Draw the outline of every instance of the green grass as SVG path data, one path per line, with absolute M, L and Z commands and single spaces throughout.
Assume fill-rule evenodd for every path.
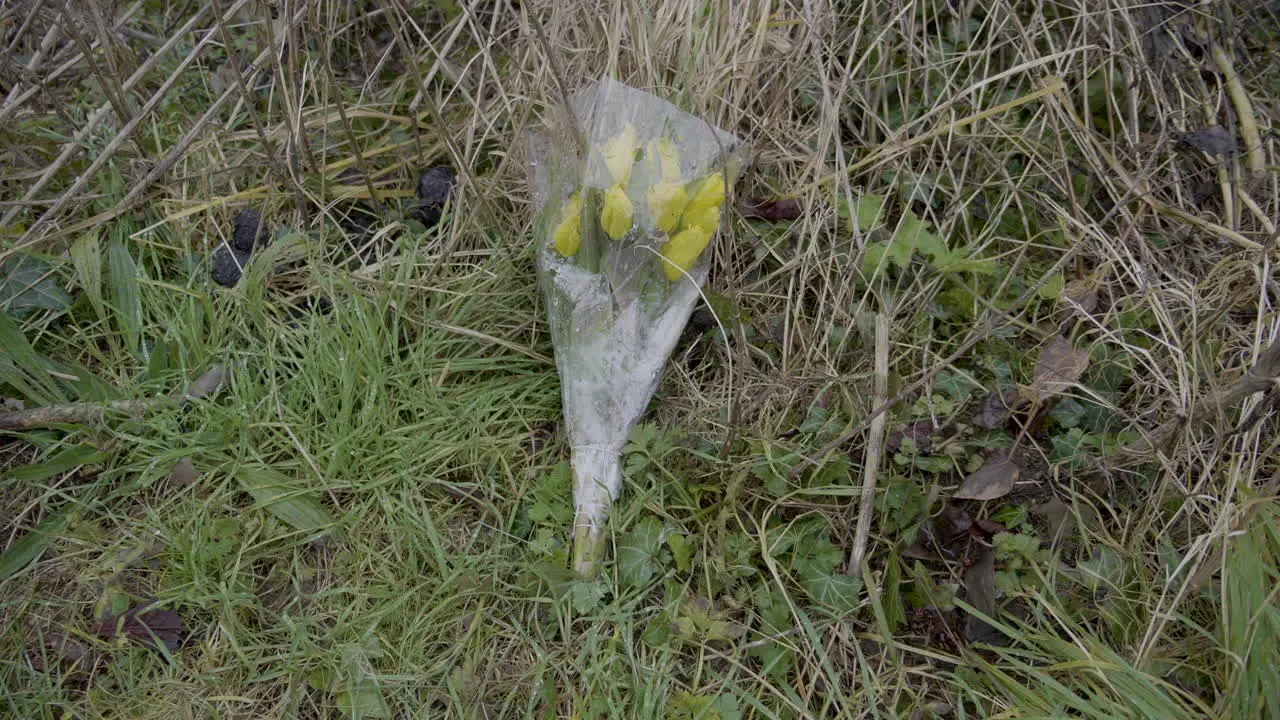
M 41 260 L 19 297 L 47 303 L 18 314 L 12 287 L 0 285 L 0 395 L 36 407 L 69 402 L 116 403 L 103 417 L 0 433 L 0 715 L 25 718 L 398 717 L 1280 718 L 1280 554 L 1271 401 L 1259 394 L 1209 417 L 1195 403 L 1236 380 L 1277 334 L 1269 253 L 1280 200 L 1273 160 L 1279 22 L 1263 3 L 1182 12 L 1132 3 L 869 3 L 847 8 L 684 1 L 592 4 L 311 3 L 295 24 L 249 5 L 224 23 L 205 17 L 175 47 L 120 93 L 133 113 L 175 72 L 178 81 L 127 137 L 109 98 L 194 10 L 147 2 L 132 13 L 52 33 L 44 60 L 31 60 L 54 16 L 0 10 L 0 33 L 27 74 L 1 75 L 0 284 L 19 256 Z M 724 326 L 683 341 L 624 457 L 626 486 L 612 517 L 611 561 L 597 582 L 567 572 L 573 510 L 554 356 L 534 275 L 523 133 L 556 116 L 561 91 L 604 74 L 653 91 L 748 140 L 751 158 L 737 196 L 798 199 L 805 211 L 793 222 L 731 218 L 716 242 L 709 297 Z M 1041 349 L 1062 334 L 1092 362 L 1033 426 L 982 427 L 989 394 L 1002 387 L 1044 387 Z M 862 575 L 846 575 L 866 472 L 877 312 L 889 318 L 891 411 Z M 280 237 L 231 291 L 210 283 L 206 258 L 248 206 L 260 208 Z M 1269 166 L 1250 178 L 1245 153 L 1222 159 L 1177 147 L 1177 135 L 1241 115 L 1234 79 L 1250 98 Z M 95 634 L 99 621 L 149 601 L 181 615 L 188 638 L 172 653 Z M 447 220 L 427 231 L 404 216 L 419 171 L 440 162 L 460 170 Z M 993 448 L 1011 448 L 1023 470 L 1011 493 L 983 504 L 952 497 Z M 217 395 L 186 404 L 165 400 L 220 363 L 228 373 Z M 368 264 L 353 261 L 348 214 L 378 216 Z M 246 102 L 229 72 L 224 39 L 259 69 Z M 1115 454 L 1165 427 L 1174 441 L 1134 463 Z M 954 510 L 1009 529 L 949 538 Z M 985 645 L 965 637 L 969 614 L 996 627 Z M 151 404 L 144 417 L 119 410 L 134 399 Z M 1217 64 L 1211 46 L 1230 48 L 1231 69 Z M 167 156 L 174 162 L 153 184 L 143 180 Z M 172 473 L 185 460 L 200 473 L 193 482 Z M 105 118 L 75 141 L 100 106 Z

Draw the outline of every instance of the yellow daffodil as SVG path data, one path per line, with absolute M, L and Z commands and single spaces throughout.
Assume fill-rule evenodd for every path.
M 556 249 L 562 256 L 569 257 L 576 255 L 581 245 L 582 240 L 581 227 L 581 217 L 582 201 L 581 192 L 573 194 L 562 210 L 560 220 L 552 234 L 553 242 Z
M 663 263 L 664 272 L 669 280 L 675 281 L 691 268 L 708 244 L 712 235 L 699 226 L 694 226 L 681 231 L 672 237 L 663 247 L 661 252 L 668 262 Z
M 651 164 L 651 182 L 675 183 L 681 181 L 681 169 L 679 152 L 674 142 L 668 138 L 665 138 L 648 144 L 645 155 Z
M 682 227 L 687 228 L 700 228 L 712 236 L 719 228 L 721 213 L 721 209 L 717 206 L 705 208 L 696 213 L 686 212 L 683 219 Z
M 610 175 L 611 182 L 625 187 L 629 182 L 637 148 L 636 131 L 630 123 L 624 127 L 620 133 L 604 144 L 600 151 L 605 165 Z
M 688 202 L 688 196 L 683 184 L 676 181 L 663 181 L 650 186 L 647 192 L 647 197 L 651 216 L 659 229 L 667 233 L 673 232 L 678 224 Z
M 708 176 L 700 183 L 690 199 L 685 211 L 686 215 L 692 217 L 702 217 L 704 212 L 710 208 L 718 209 L 724 204 L 726 189 L 723 173 L 717 172 Z
M 633 204 L 621 185 L 616 185 L 604 192 L 600 217 L 601 224 L 606 233 L 615 240 L 620 240 L 631 229 L 633 213 Z

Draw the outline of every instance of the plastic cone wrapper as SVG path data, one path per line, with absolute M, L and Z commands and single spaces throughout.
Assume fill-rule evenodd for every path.
M 529 156 L 539 283 L 544 294 L 560 380 L 574 476 L 574 570 L 588 578 L 596 573 L 604 555 L 609 510 L 622 489 L 621 451 L 659 384 L 664 367 L 698 299 L 707 274 L 707 249 L 719 230 L 727 193 L 736 180 L 740 143 L 735 136 L 650 94 L 607 79 L 574 92 L 569 103 L 570 127 L 531 134 Z

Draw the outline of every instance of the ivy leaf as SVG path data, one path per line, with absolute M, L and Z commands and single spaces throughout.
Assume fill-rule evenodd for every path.
M 842 613 L 852 612 L 858 607 L 862 586 L 860 581 L 857 577 L 837 572 L 832 572 L 821 576 L 811 578 L 803 583 L 804 588 L 815 601 L 832 607 Z
M 618 567 L 620 578 L 624 584 L 634 587 L 641 587 L 647 584 L 661 568 L 659 553 L 661 549 L 663 524 L 655 518 L 647 517 L 638 522 L 635 527 L 625 533 L 618 544 Z
M 960 372 L 941 371 L 934 381 L 934 386 L 940 390 L 957 403 L 962 405 L 966 403 L 976 390 L 982 389 L 982 386 Z
M 781 548 L 794 549 L 791 566 L 801 579 L 820 578 L 829 574 L 843 561 L 843 551 L 829 540 L 829 527 L 825 521 L 819 518 L 814 518 L 793 526 L 794 534 L 791 538 L 784 537 L 780 542 Z M 792 544 L 786 541 L 791 540 Z

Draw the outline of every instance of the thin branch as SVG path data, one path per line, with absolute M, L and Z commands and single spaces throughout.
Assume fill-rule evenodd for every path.
M 873 418 L 870 425 L 868 441 L 865 449 L 864 478 L 853 548 L 846 567 L 846 574 L 857 575 L 861 572 L 863 558 L 865 557 L 874 507 L 878 471 L 882 457 L 886 425 L 886 415 L 882 412 Z M 877 406 L 885 403 L 888 398 L 889 353 L 888 316 L 883 311 L 875 316 L 875 355 L 874 400 Z
M 121 400 L 105 404 L 85 402 L 55 405 L 0 413 L 0 430 L 22 430 L 64 423 L 85 424 L 95 422 L 111 414 L 120 414 L 139 417 L 156 408 L 176 402 L 183 406 L 194 400 L 215 394 L 225 383 L 227 376 L 225 365 L 218 363 L 189 385 L 184 392 L 159 397 L 147 400 Z
M 1117 465 L 1145 458 L 1154 452 L 1165 450 L 1175 441 L 1177 434 L 1187 426 L 1188 421 L 1198 425 L 1212 422 L 1220 417 L 1226 410 L 1257 393 L 1266 391 L 1280 384 L 1280 340 L 1273 343 L 1259 355 L 1257 362 L 1242 376 L 1230 385 L 1202 398 L 1196 402 L 1188 416 L 1175 418 L 1164 423 L 1153 432 L 1118 454 L 1110 464 Z

